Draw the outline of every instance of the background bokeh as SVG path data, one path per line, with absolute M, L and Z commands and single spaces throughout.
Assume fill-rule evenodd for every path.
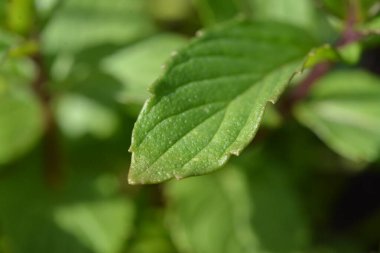
M 284 118 L 273 106 L 268 109 L 257 137 L 241 157 L 232 159 L 223 169 L 210 175 L 150 186 L 128 186 L 127 176 L 130 160 L 129 147 L 133 125 L 144 102 L 149 96 L 148 88 L 162 73 L 162 67 L 172 54 L 186 45 L 196 32 L 237 16 L 246 15 L 259 19 L 291 23 L 309 30 L 318 40 L 334 42 L 339 36 L 339 28 L 343 25 L 342 1 L 280 0 L 81 0 L 0 0 L 0 253 L 195 253 L 238 253 L 242 252 L 269 253 L 313 252 L 318 253 L 362 253 L 380 249 L 380 164 L 378 155 L 371 163 L 353 162 L 334 153 L 311 132 L 291 118 Z M 380 73 L 379 40 L 374 38 L 363 50 L 357 64 L 350 67 Z

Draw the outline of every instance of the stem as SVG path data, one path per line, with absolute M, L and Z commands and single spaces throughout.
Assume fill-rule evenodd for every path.
M 36 53 L 31 56 L 31 60 L 34 62 L 37 69 L 37 74 L 32 86 L 35 94 L 39 99 L 42 106 L 44 119 L 44 133 L 42 146 L 43 158 L 43 165 L 45 178 L 48 185 L 54 188 L 58 187 L 60 185 L 62 176 L 61 163 L 61 154 L 59 146 L 59 139 L 57 125 L 55 121 L 53 111 L 51 105 L 51 95 L 47 87 L 47 84 L 49 79 L 48 74 L 45 69 L 44 64 L 43 57 L 39 49 Z
M 317 81 L 327 74 L 335 65 L 334 63 L 330 62 L 322 62 L 324 63 L 317 64 L 310 72 L 308 76 L 304 79 L 290 95 L 290 97 L 284 103 L 284 109 L 281 111 L 288 113 L 294 105 L 299 101 L 305 98 L 309 93 L 311 89 Z M 359 6 L 358 2 L 355 0 L 351 0 L 347 10 L 347 15 L 345 28 L 343 32 L 341 37 L 335 44 L 337 48 L 342 47 L 355 42 L 363 38 L 363 34 L 355 29 L 355 26 L 359 19 L 358 14 L 359 14 L 358 10 Z

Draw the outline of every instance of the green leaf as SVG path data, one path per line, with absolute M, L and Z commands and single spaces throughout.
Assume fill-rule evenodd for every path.
M 353 65 L 358 63 L 359 62 L 362 51 L 362 47 L 360 43 L 356 42 L 357 43 L 351 43 L 342 47 L 339 48 L 338 51 L 341 58 L 342 59 L 348 64 L 349 64 Z
M 206 176 L 187 179 L 180 182 L 170 182 L 166 188 L 168 197 L 169 209 L 167 220 L 176 245 L 182 252 L 205 253 L 242 253 L 255 252 L 260 253 L 269 252 L 273 253 L 302 252 L 304 248 L 308 246 L 310 238 L 310 234 L 300 207 L 299 199 L 290 185 L 283 166 L 278 167 L 268 160 L 262 162 L 262 153 L 250 153 L 249 162 L 244 167 L 232 165 L 217 173 Z
M 149 96 L 148 87 L 157 77 L 160 74 L 162 62 L 169 57 L 172 52 L 185 45 L 186 39 L 180 36 L 173 34 L 161 34 L 142 41 L 134 45 L 122 49 L 104 59 L 101 64 L 104 71 L 110 74 L 123 84 L 126 88 L 125 94 L 120 94 L 119 99 L 128 103 L 135 103 L 142 104 Z
M 298 119 L 312 130 L 329 146 L 338 153 L 347 158 L 357 161 L 372 161 L 379 157 L 380 151 L 380 80 L 366 72 L 355 70 L 334 72 L 326 76 L 316 83 L 310 95 L 310 99 L 297 106 L 295 112 Z
M 73 235 L 84 245 L 97 253 L 118 253 L 123 248 L 125 237 L 130 231 L 132 226 L 131 217 L 133 217 L 133 207 L 130 202 L 125 199 L 118 198 L 94 202 L 85 202 L 59 207 L 54 213 L 54 219 L 60 228 Z
M 315 16 L 315 8 L 311 0 L 284 0 L 280 1 L 274 0 L 249 0 L 252 6 L 253 18 L 261 20 L 275 20 L 280 22 L 284 22 L 299 26 L 306 28 L 310 28 L 314 26 Z
M 200 16 L 204 24 L 208 26 L 216 24 L 220 22 L 228 20 L 235 17 L 240 13 L 243 13 L 244 11 L 244 7 L 247 7 L 244 0 L 230 1 L 232 0 L 196 0 L 195 3 L 197 7 Z M 245 8 L 245 11 L 247 11 L 247 8 Z
M 34 0 L 15 0 L 13 1 L 8 1 L 7 12 L 7 27 L 12 31 L 24 35 L 26 35 L 30 33 L 34 27 L 36 23 Z
M 123 44 L 136 39 L 141 38 L 151 33 L 155 29 L 153 23 L 144 11 L 144 1 L 122 0 L 111 1 L 105 0 L 68 0 L 62 2 L 62 6 L 57 11 L 44 30 L 42 35 L 44 48 L 48 53 L 54 53 L 58 51 L 65 51 L 76 52 L 85 48 L 97 46 L 103 44 Z
M 274 103 L 286 86 L 293 74 L 300 69 L 304 58 L 314 44 L 312 39 L 302 30 L 291 26 L 278 23 L 252 23 L 248 21 L 239 21 L 211 30 L 197 39 L 177 55 L 168 66 L 164 76 L 156 82 L 152 89 L 153 95 L 146 103 L 135 126 L 132 138 L 132 161 L 129 177 L 130 183 L 157 183 L 174 177 L 179 178 L 207 173 L 217 169 L 227 161 L 231 154 L 238 155 L 247 144 L 251 142 L 257 130 L 266 105 L 269 101 Z
M 117 113 L 109 108 L 106 107 L 96 101 L 80 95 L 66 95 L 59 98 L 56 105 L 56 112 L 57 120 L 62 129 L 68 136 L 76 138 L 81 137 L 87 134 L 90 134 L 101 139 L 109 138 L 119 127 L 119 119 Z
M 29 90 L 16 86 L 10 87 L 0 76 L 0 164 L 6 163 L 22 155 L 35 145 L 37 141 L 41 136 L 43 131 L 43 119 L 42 110 L 37 100 Z

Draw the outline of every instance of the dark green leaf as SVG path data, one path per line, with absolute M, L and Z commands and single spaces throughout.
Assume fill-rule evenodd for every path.
M 247 5 L 245 0 L 239 0 L 235 1 L 227 0 L 196 0 L 195 3 L 198 9 L 198 11 L 202 20 L 205 25 L 213 25 L 219 22 L 225 21 L 232 18 L 236 17 L 240 13 L 247 12 Z
M 357 161 L 371 161 L 379 157 L 380 151 L 380 80 L 377 78 L 363 71 L 345 71 L 333 72 L 316 83 L 311 93 L 309 100 L 299 105 L 296 109 L 296 114 L 299 120 L 311 129 L 334 150 L 338 153 L 350 159 Z
M 225 163 L 231 154 L 238 155 L 254 136 L 258 128 L 265 106 L 269 102 L 274 103 L 286 86 L 293 74 L 301 68 L 304 58 L 315 43 L 304 31 L 294 27 L 277 23 L 253 23 L 249 21 L 239 21 L 214 29 L 197 39 L 177 55 L 168 66 L 165 74 L 151 89 L 154 95 L 147 101 L 135 126 L 132 141 L 132 163 L 129 176 L 130 183 L 157 183 L 174 177 L 179 178 L 207 173 L 216 169 Z

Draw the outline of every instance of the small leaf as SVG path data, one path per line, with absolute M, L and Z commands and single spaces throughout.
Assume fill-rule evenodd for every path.
M 335 49 L 328 44 L 324 45 L 315 49 L 311 52 L 309 54 L 306 62 L 305 63 L 305 67 L 311 68 L 312 67 L 322 62 L 327 61 L 338 61 L 340 58 L 340 56 Z
M 43 130 L 43 117 L 41 108 L 36 98 L 27 90 L 25 90 L 20 87 L 10 87 L 0 79 L 0 164 L 4 164 L 18 157 L 28 151 L 37 141 L 42 134 Z
M 197 39 L 177 55 L 168 66 L 165 74 L 151 89 L 154 94 L 146 103 L 135 126 L 132 138 L 132 161 L 129 177 L 130 183 L 157 183 L 174 177 L 179 178 L 208 173 L 222 166 L 232 154 L 238 155 L 246 145 L 251 142 L 257 130 L 266 105 L 269 101 L 274 103 L 286 86 L 295 71 L 299 70 L 305 57 L 314 44 L 313 40 L 302 30 L 291 26 L 278 23 L 253 23 L 249 21 L 238 21 L 214 29 Z
M 113 76 L 123 84 L 126 88 L 125 94 L 121 95 L 121 100 L 131 104 L 131 102 L 141 104 L 149 97 L 148 87 L 160 73 L 162 62 L 171 55 L 170 54 L 184 45 L 186 41 L 183 37 L 173 34 L 161 34 L 142 41 L 134 45 L 122 49 L 116 52 L 102 61 L 102 68 L 108 73 Z
M 350 72 L 344 71 L 335 72 L 325 77 L 315 84 L 309 100 L 299 105 L 295 111 L 298 119 L 312 130 L 329 146 L 338 153 L 347 158 L 357 161 L 371 161 L 379 157 L 380 151 L 380 80 L 366 72 L 350 70 Z
M 68 136 L 75 138 L 81 137 L 89 134 L 101 139 L 108 139 L 117 130 L 120 122 L 117 113 L 97 102 L 84 96 L 76 95 L 64 95 L 57 100 L 56 111 L 57 120 L 64 133 Z

